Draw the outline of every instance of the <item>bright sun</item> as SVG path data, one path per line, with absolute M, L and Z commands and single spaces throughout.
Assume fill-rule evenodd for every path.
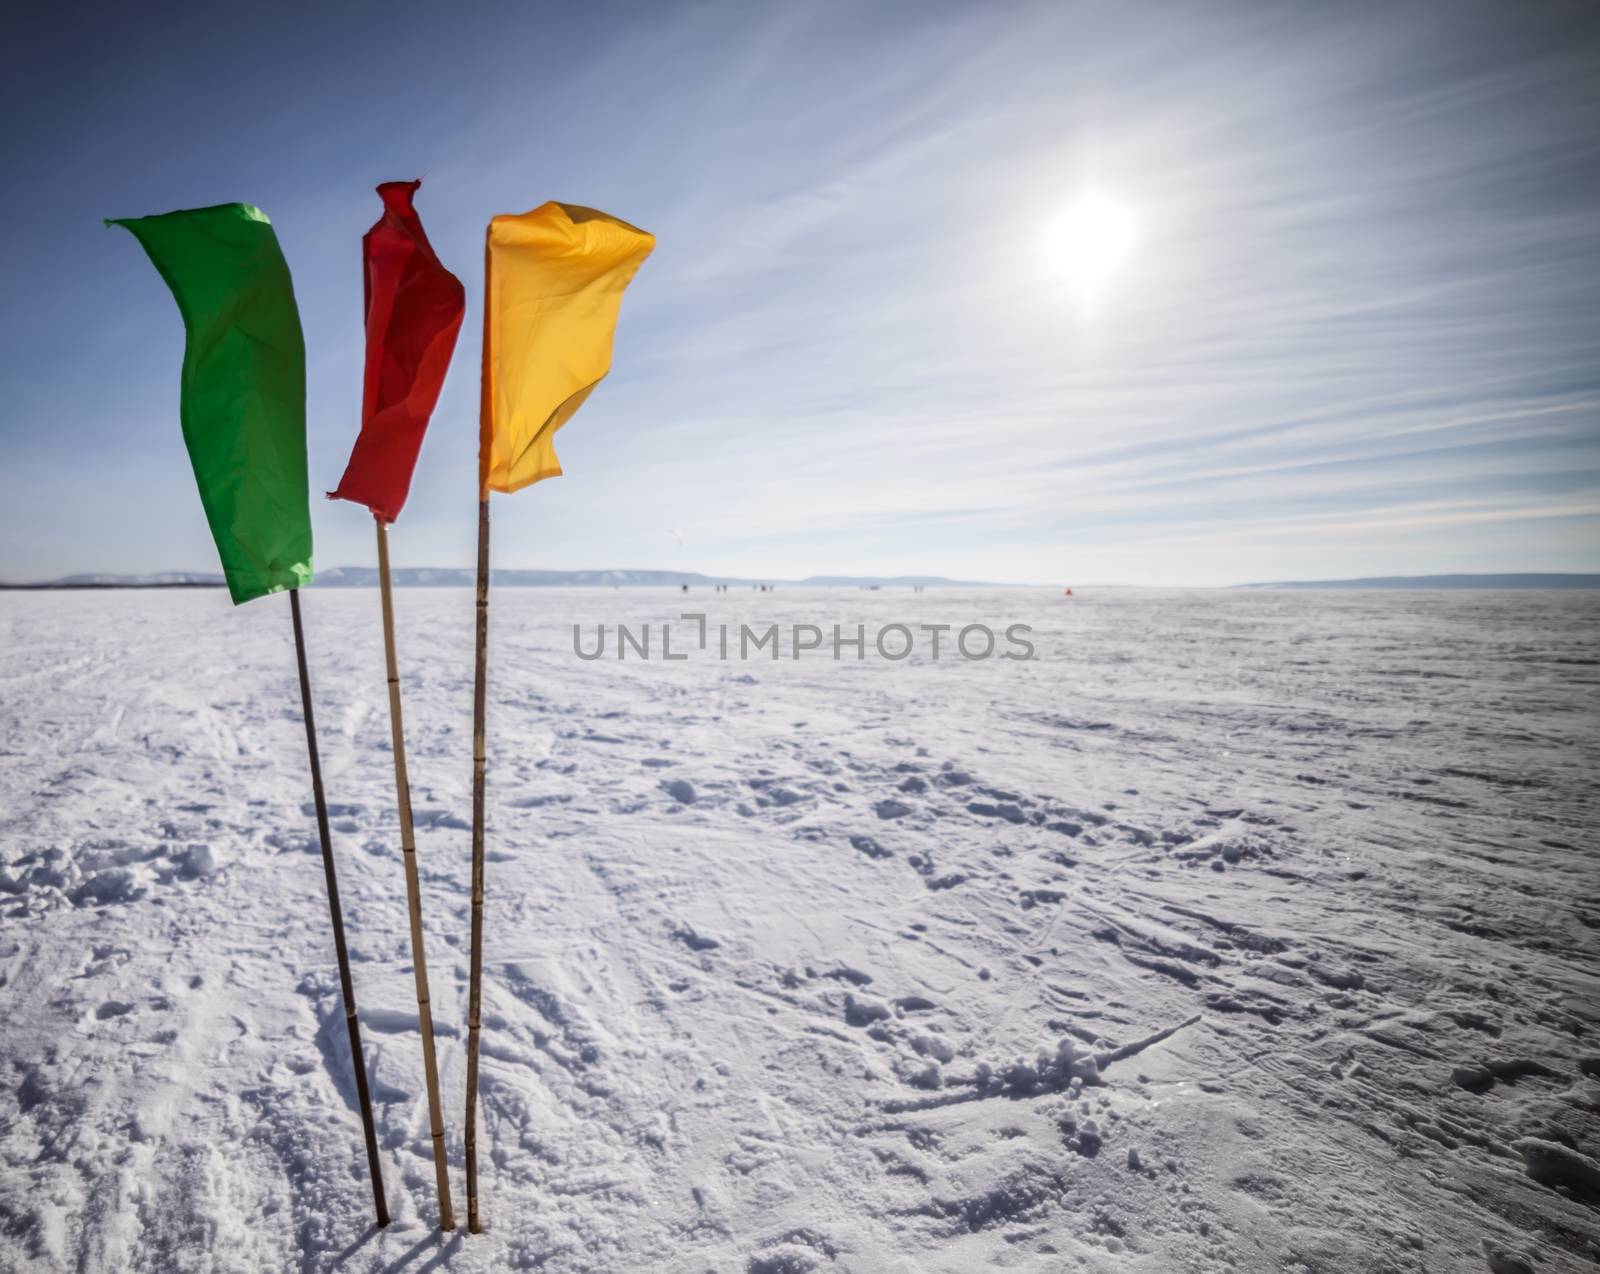
M 1093 287 L 1104 281 L 1129 254 L 1136 238 L 1135 221 L 1129 209 L 1118 201 L 1102 194 L 1088 194 L 1074 201 L 1050 226 L 1046 238 L 1046 253 L 1051 272 L 1069 279 L 1083 287 Z

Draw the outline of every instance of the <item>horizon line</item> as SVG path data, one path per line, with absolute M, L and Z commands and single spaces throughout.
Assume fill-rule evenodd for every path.
M 1201 584 L 1153 584 L 1121 581 L 1072 584 L 958 579 L 934 574 L 869 574 L 817 573 L 801 578 L 758 577 L 666 568 L 590 568 L 494 567 L 490 575 L 623 577 L 570 582 L 567 587 L 666 588 L 691 586 L 810 587 L 921 587 L 984 589 L 1155 589 L 1184 591 L 1230 589 L 1362 588 L 1471 589 L 1600 588 L 1600 572 L 1508 571 L 1359 576 Z M 174 570 L 138 573 L 80 572 L 36 581 L 0 581 L 0 591 L 207 588 L 226 588 L 225 578 L 218 572 Z M 307 587 L 376 587 L 376 566 L 337 566 L 314 575 Z M 461 587 L 471 587 L 472 566 L 396 566 L 393 580 L 398 587 L 450 587 L 449 583 L 406 582 L 405 573 L 459 574 L 464 577 Z M 561 580 L 544 583 L 502 583 L 501 587 L 563 587 Z M 339 579 L 340 575 L 371 575 L 373 579 Z M 677 577 L 634 581 L 627 576 Z

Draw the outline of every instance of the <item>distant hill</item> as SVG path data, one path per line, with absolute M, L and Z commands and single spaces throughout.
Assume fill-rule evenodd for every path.
M 770 581 L 737 580 L 729 577 L 713 577 L 694 572 L 635 570 L 582 570 L 578 571 L 491 569 L 491 587 L 632 587 L 696 585 L 719 583 L 751 584 Z M 400 587 L 475 587 L 475 570 L 468 568 L 393 568 L 393 583 Z M 377 587 L 378 579 L 376 567 L 339 567 L 317 571 L 313 586 L 328 587 Z
M 992 586 L 972 581 L 961 581 L 935 576 L 813 576 L 800 580 L 738 577 L 669 570 L 583 570 L 575 571 L 498 569 L 491 570 L 491 585 L 497 587 L 666 587 L 727 585 L 731 587 L 753 587 L 764 584 L 794 587 L 907 587 L 911 586 L 956 587 Z M 392 573 L 395 585 L 407 587 L 475 586 L 475 571 L 463 568 L 395 568 Z M 378 581 L 375 567 L 339 567 L 317 572 L 314 585 L 332 587 L 374 587 Z
M 0 589 L 30 590 L 128 588 L 220 588 L 226 584 L 223 575 L 191 572 L 164 572 L 144 575 L 82 574 L 63 577 L 57 580 L 33 583 L 0 583 Z
M 1256 589 L 1433 589 L 1600 589 L 1600 574 L 1560 573 L 1514 573 L 1510 574 L 1456 574 L 1363 578 L 1339 580 L 1273 582 L 1239 585 L 1234 587 Z
M 716 576 L 690 571 L 650 570 L 582 570 L 576 571 L 492 569 L 491 587 L 682 587 L 709 587 L 714 585 L 747 588 L 764 584 L 791 587 L 1002 587 L 974 581 L 960 581 L 937 576 L 814 576 L 801 580 Z M 188 588 L 225 586 L 222 575 L 187 572 L 171 572 L 143 575 L 81 574 L 44 582 L 20 584 L 0 584 L 0 588 L 32 590 L 122 588 Z M 400 587 L 474 587 L 475 571 L 465 568 L 393 568 L 393 583 Z M 378 581 L 376 567 L 338 567 L 317 571 L 311 587 L 376 587 Z

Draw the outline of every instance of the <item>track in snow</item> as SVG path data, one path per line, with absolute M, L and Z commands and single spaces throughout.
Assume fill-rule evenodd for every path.
M 0 1268 L 95 1270 L 961 1271 L 1008 1268 L 1163 1270 L 1488 1270 L 1485 1244 L 1555 1272 L 1585 1270 L 1600 1251 L 1600 1211 L 1577 1156 L 1600 1156 L 1600 870 L 1594 842 L 1599 604 L 1561 594 L 965 593 L 802 592 L 692 596 L 718 622 L 1033 624 L 1037 662 L 579 661 L 569 624 L 675 622 L 685 600 L 669 592 L 501 591 L 491 605 L 490 817 L 484 1059 L 485 1237 L 437 1238 L 374 593 L 313 591 L 304 598 L 329 795 L 395 1225 L 373 1231 L 315 846 L 285 601 L 273 597 L 234 612 L 220 593 L 11 595 L 0 601 L 0 984 L 9 1028 L 0 1047 Z M 458 1191 L 468 889 L 471 595 L 411 589 L 397 598 L 419 858 Z M 1101 1055 L 1189 1023 L 1074 1087 L 1056 1051 Z

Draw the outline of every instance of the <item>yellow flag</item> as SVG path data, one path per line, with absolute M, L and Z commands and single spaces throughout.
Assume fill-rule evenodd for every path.
M 654 246 L 655 237 L 609 215 L 589 208 L 550 202 L 526 214 L 494 216 L 487 230 L 485 315 L 480 433 L 480 498 L 487 500 L 490 490 L 509 493 L 562 472 L 553 444 L 554 435 L 578 409 L 610 368 L 614 331 L 624 290 Z

